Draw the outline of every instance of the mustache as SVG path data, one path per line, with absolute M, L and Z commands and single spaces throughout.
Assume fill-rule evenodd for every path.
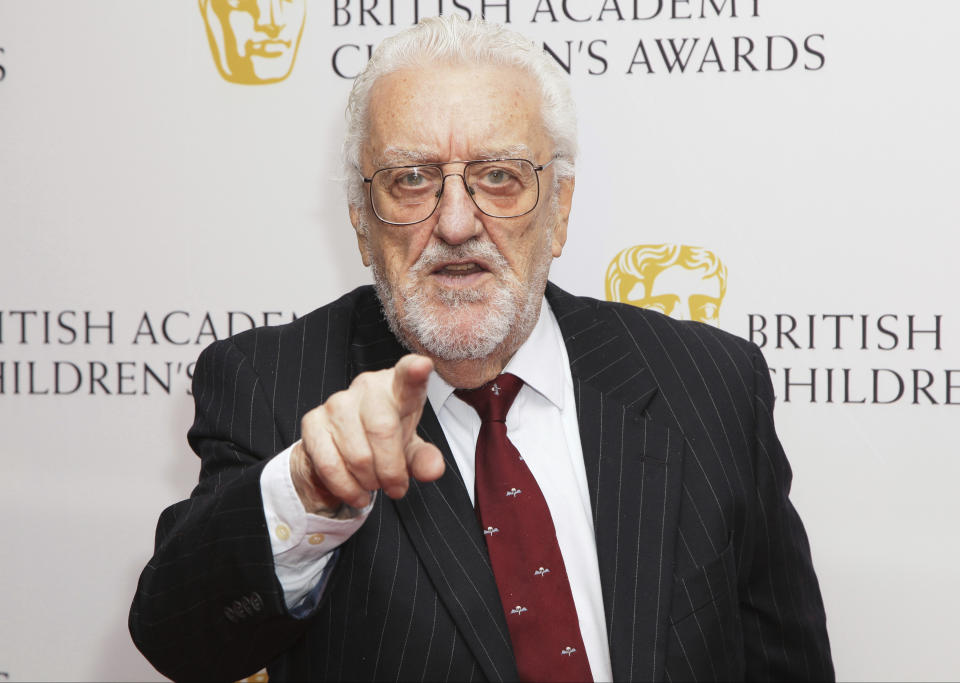
M 493 242 L 485 241 L 480 241 L 473 239 L 461 244 L 455 245 L 450 245 L 444 242 L 436 242 L 426 247 L 412 267 L 410 273 L 417 274 L 429 273 L 438 266 L 452 261 L 473 260 L 481 262 L 497 275 L 509 269 L 509 263 Z

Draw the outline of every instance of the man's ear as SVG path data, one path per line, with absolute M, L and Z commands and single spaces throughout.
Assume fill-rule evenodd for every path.
M 572 203 L 572 198 L 575 184 L 575 180 L 572 176 L 571 178 L 560 180 L 557 195 L 558 208 L 557 206 L 556 224 L 554 230 L 552 241 L 552 254 L 554 258 L 561 256 L 567 237 L 567 229 Z
M 350 219 L 356 234 L 359 249 L 364 266 L 370 267 L 368 236 L 362 220 L 362 207 L 350 206 L 349 211 Z

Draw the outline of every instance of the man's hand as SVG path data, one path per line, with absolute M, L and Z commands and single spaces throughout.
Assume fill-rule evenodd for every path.
M 344 502 L 359 509 L 369 503 L 371 491 L 382 488 L 390 498 L 400 498 L 407 492 L 411 476 L 420 481 L 433 481 L 442 476 L 445 466 L 440 450 L 417 436 L 416 430 L 426 398 L 427 380 L 433 368 L 432 360 L 424 356 L 411 354 L 404 357 L 391 369 L 359 374 L 349 388 L 332 395 L 325 403 L 305 414 L 301 423 L 301 441 L 294 447 L 291 457 L 291 474 L 295 488 L 307 512 L 335 517 Z

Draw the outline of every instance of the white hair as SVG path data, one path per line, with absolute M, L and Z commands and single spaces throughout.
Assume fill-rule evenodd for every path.
M 364 70 L 355 80 L 349 97 L 347 109 L 347 131 L 343 151 L 347 196 L 351 207 L 362 207 L 364 202 L 363 184 L 359 172 L 361 147 L 368 133 L 368 109 L 372 88 L 380 78 L 396 71 L 432 63 L 449 64 L 469 64 L 518 67 L 532 76 L 539 88 L 543 124 L 554 145 L 555 161 L 553 165 L 556 180 L 573 178 L 577 146 L 576 114 L 567 75 L 545 51 L 527 38 L 498 24 L 489 23 L 477 17 L 467 20 L 456 13 L 423 19 L 416 25 L 381 42 L 374 52 Z

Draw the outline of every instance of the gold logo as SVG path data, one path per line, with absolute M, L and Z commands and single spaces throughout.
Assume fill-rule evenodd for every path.
M 230 82 L 251 85 L 272 83 L 285 79 L 293 69 L 305 20 L 305 0 L 198 0 L 204 20 L 211 50 L 221 77 Z
M 611 262 L 606 272 L 605 287 L 607 300 L 626 303 L 658 311 L 677 319 L 698 321 L 717 326 L 719 321 L 719 310 L 726 291 L 727 269 L 712 251 L 699 247 L 673 244 L 639 245 L 627 248 L 618 253 Z

